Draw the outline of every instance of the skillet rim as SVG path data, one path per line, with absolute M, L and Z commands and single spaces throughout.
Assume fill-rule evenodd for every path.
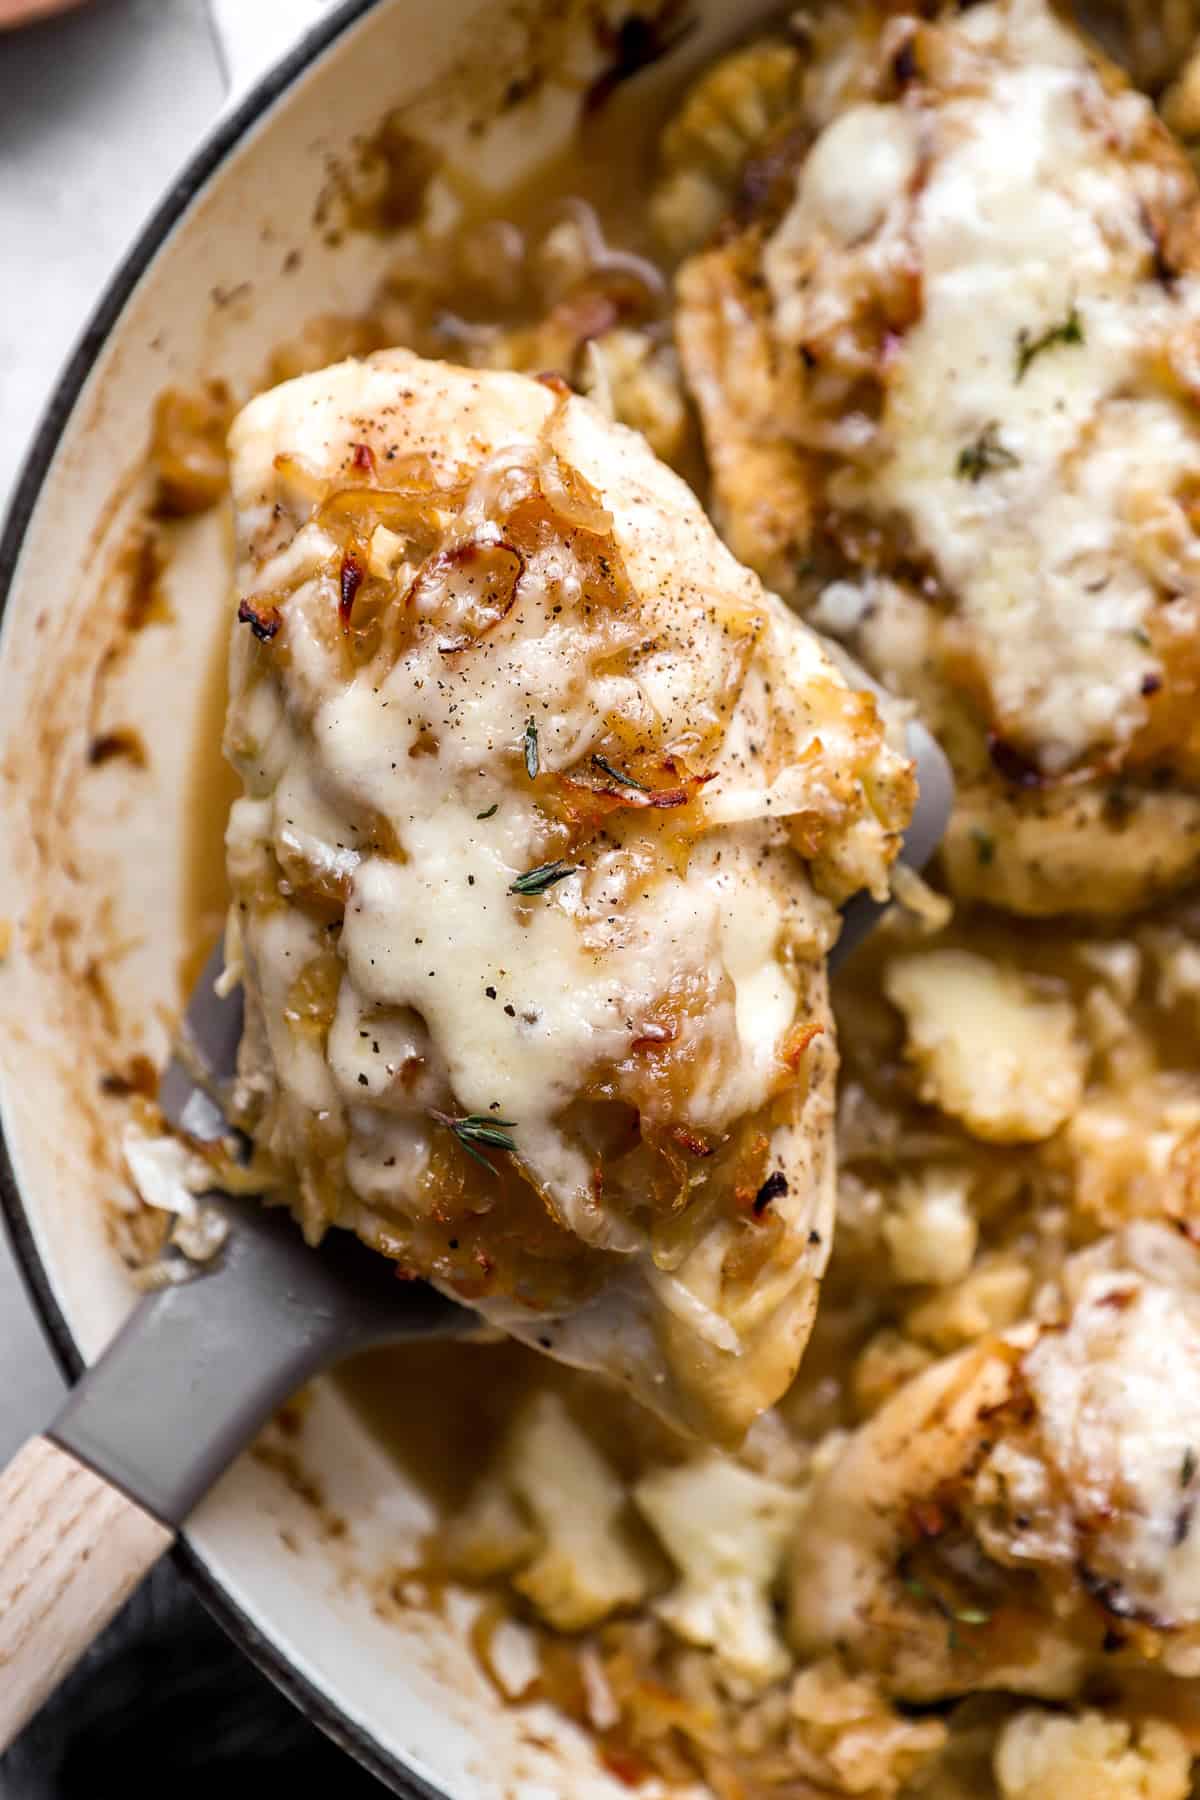
M 173 232 L 217 171 L 250 131 L 351 27 L 379 4 L 379 0 L 339 0 L 213 127 L 167 190 L 113 274 L 59 375 L 23 461 L 0 535 L 0 617 L 7 609 L 26 536 L 67 427 L 102 350 L 141 281 Z M 403 1800 L 450 1800 L 444 1789 L 434 1787 L 382 1749 L 375 1738 L 296 1668 L 284 1650 L 269 1638 L 224 1589 L 182 1535 L 172 1549 L 172 1559 L 225 1632 L 301 1713 Z M 0 1128 L 0 1208 L 22 1280 L 55 1358 L 70 1383 L 77 1379 L 85 1363 L 38 1253 L 30 1217 Z

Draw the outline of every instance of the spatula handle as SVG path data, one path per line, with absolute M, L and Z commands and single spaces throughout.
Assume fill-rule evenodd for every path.
M 6 1748 L 174 1540 L 172 1532 L 77 1459 L 43 1436 L 30 1440 L 0 1476 L 0 1751 Z

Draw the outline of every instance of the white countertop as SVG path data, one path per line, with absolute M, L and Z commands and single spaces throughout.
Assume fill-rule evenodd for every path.
M 0 307 L 0 514 L 5 509 L 27 445 L 56 378 L 123 251 L 222 107 L 226 88 L 225 66 L 204 0 L 93 0 L 76 12 L 0 37 L 0 240 L 4 245 L 3 303 Z M 0 1229 L 0 1462 L 51 1417 L 62 1384 Z M 281 50 L 321 0 L 213 0 L 218 14 L 241 13 L 231 62 L 240 78 Z

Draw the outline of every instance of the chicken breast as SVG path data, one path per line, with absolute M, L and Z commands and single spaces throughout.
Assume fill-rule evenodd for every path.
M 1112 1681 L 1147 1661 L 1181 1678 L 1200 1672 L 1200 1541 L 1192 1530 L 1200 1477 L 1200 1255 L 1163 1225 L 1142 1223 L 1079 1254 L 1068 1264 L 1056 1303 L 1045 1300 L 1043 1324 L 1024 1324 L 939 1362 L 911 1380 L 850 1438 L 816 1482 L 796 1533 L 790 1613 L 793 1642 L 807 1656 L 838 1646 L 899 1697 L 928 1700 L 968 1688 L 1001 1688 L 1042 1697 L 1071 1698 L 1101 1668 Z
M 988 0 L 923 21 L 883 6 L 821 13 L 792 81 L 801 97 L 750 154 L 731 204 L 735 228 L 684 262 L 678 278 L 677 340 L 709 445 L 718 521 L 734 552 L 918 706 L 950 752 L 962 790 L 944 859 L 955 891 L 1024 913 L 1118 912 L 1180 884 L 1200 866 L 1197 480 L 1200 473 L 1200 248 L 1196 177 L 1145 99 L 1040 0 Z M 676 166 L 658 209 L 681 190 Z
M 833 1039 L 823 963 L 844 897 L 863 887 L 882 895 L 913 797 L 911 765 L 888 745 L 873 699 L 851 691 L 810 632 L 723 549 L 690 491 L 632 434 L 551 379 L 457 369 L 395 350 L 299 378 L 252 401 L 230 437 L 240 557 L 226 747 L 246 786 L 229 819 L 230 959 L 242 968 L 247 1005 L 238 1106 L 270 1168 L 292 1184 L 307 1235 L 341 1224 L 516 1335 L 567 1360 L 605 1369 L 663 1414 L 695 1431 L 732 1441 L 789 1384 L 808 1334 L 831 1232 Z

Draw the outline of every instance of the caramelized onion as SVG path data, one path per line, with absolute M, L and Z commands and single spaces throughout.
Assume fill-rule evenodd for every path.
M 496 521 L 508 518 L 535 490 L 535 477 L 531 447 L 506 446 L 482 461 L 465 497 L 458 522 L 458 530 L 463 540 L 482 540 L 487 533 L 494 539 L 498 530 Z
M 516 547 L 504 541 L 493 542 L 472 540 L 434 554 L 422 565 L 404 597 L 403 606 L 432 619 L 447 632 L 438 647 L 445 655 L 463 650 L 496 626 L 514 605 L 525 562 Z M 455 576 L 467 573 L 466 583 L 456 591 Z
M 273 467 L 283 482 L 300 496 L 316 505 L 320 502 L 326 490 L 327 484 L 320 472 L 302 458 L 281 452 L 273 458 Z
M 612 533 L 613 515 L 603 506 L 591 485 L 560 458 L 552 447 L 548 445 L 539 457 L 537 468 L 538 483 L 545 500 L 559 519 L 574 529 L 597 536 L 604 536 Z
M 797 1069 L 809 1045 L 818 1037 L 824 1034 L 825 1026 L 817 1022 L 797 1022 L 786 1034 L 780 1048 L 780 1059 L 793 1071 Z
M 644 289 L 649 311 L 665 302 L 667 295 L 666 282 L 662 272 L 652 261 L 634 253 L 617 249 L 607 241 L 594 208 L 578 197 L 571 197 L 565 202 L 563 210 L 577 226 L 589 269 L 608 274 L 620 274 Z
M 641 792 L 587 781 L 564 775 L 561 779 L 562 786 L 573 795 L 587 795 L 594 804 L 594 811 L 598 817 L 619 810 L 669 809 L 686 805 L 692 796 L 685 786 Z
M 362 486 L 337 489 L 320 499 L 316 521 L 323 526 L 371 526 L 361 532 L 367 538 L 375 527 L 381 524 L 407 538 L 417 532 L 440 528 L 442 521 L 437 514 L 456 512 L 462 489 L 383 488 Z
M 153 511 L 162 518 L 199 514 L 217 503 L 226 489 L 228 477 L 225 441 L 235 408 L 231 392 L 223 381 L 213 380 L 194 390 L 168 388 L 158 396 L 154 411 L 151 456 L 158 480 Z

